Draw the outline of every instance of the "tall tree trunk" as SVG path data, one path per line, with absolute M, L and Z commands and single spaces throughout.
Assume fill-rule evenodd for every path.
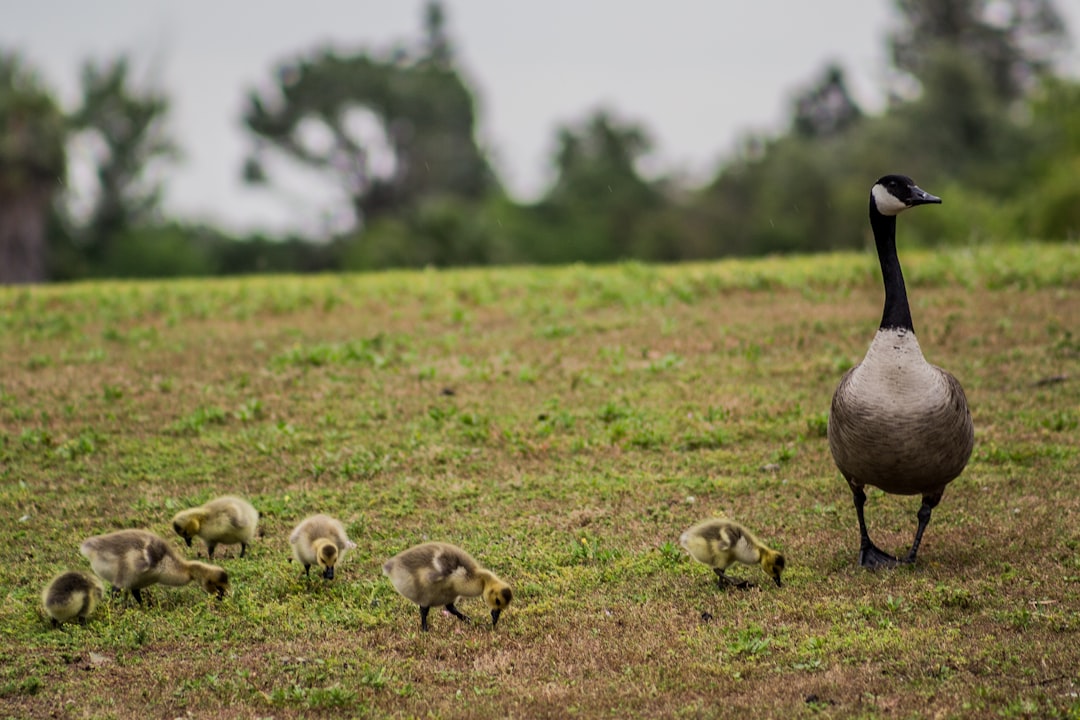
M 46 281 L 46 255 L 47 249 L 45 228 L 51 189 L 43 186 L 28 185 L 16 189 L 0 187 L 0 284 L 29 283 Z

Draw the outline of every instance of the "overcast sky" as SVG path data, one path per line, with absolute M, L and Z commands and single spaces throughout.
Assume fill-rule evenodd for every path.
M 649 0 L 446 0 L 448 27 L 469 82 L 477 92 L 481 138 L 509 190 L 520 199 L 536 198 L 551 178 L 550 159 L 556 125 L 580 120 L 597 107 L 611 108 L 619 117 L 641 123 L 653 137 L 655 149 L 647 164 L 650 172 L 688 171 L 695 179 L 709 176 L 747 130 L 780 131 L 788 116 L 791 93 L 815 79 L 826 62 L 838 61 L 846 68 L 855 98 L 869 111 L 880 110 L 888 68 L 884 38 L 894 20 L 891 0 L 756 0 Z M 342 50 L 381 49 L 419 35 L 424 0 L 222 0 L 212 3 L 202 0 L 30 0 L 3 2 L 0 48 L 22 51 L 69 108 L 75 103 L 79 64 L 85 59 L 131 53 L 139 76 L 160 84 L 174 101 L 169 130 L 183 148 L 184 161 L 169 173 L 166 208 L 169 214 L 216 223 L 235 231 L 255 230 L 315 232 L 330 225 L 342 198 L 311 178 L 293 174 L 279 192 L 248 187 L 241 182 L 242 161 L 252 144 L 239 121 L 247 91 L 269 84 L 275 64 L 329 43 Z M 1080 0 L 1057 0 L 1075 38 L 1080 23 Z M 80 185 L 79 155 L 91 149 L 76 148 L 71 183 Z M 1079 66 L 1075 47 L 1067 68 L 1074 74 Z

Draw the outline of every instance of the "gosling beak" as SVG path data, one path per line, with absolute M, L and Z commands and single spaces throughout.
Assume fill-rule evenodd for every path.
M 322 577 L 327 580 L 332 580 L 335 575 L 334 566 L 328 566 L 323 573 Z
M 192 545 L 192 540 L 189 536 L 184 538 L 186 544 L 189 549 Z
M 773 579 L 777 587 L 782 587 L 781 577 L 779 575 L 775 575 Z
M 222 586 L 217 589 L 217 598 L 219 601 L 223 600 L 225 594 L 225 590 Z
M 493 630 L 496 626 L 501 613 L 501 609 L 493 609 L 491 612 L 492 624 Z
M 910 189 L 912 194 L 911 200 L 909 206 L 913 207 L 918 205 L 927 204 L 942 204 L 941 198 L 928 193 L 917 186 L 912 185 Z

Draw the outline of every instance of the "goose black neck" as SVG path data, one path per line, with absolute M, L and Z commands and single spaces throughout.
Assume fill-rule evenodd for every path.
M 904 280 L 896 249 L 896 217 L 882 215 L 870 200 L 870 219 L 883 279 L 885 294 L 884 306 L 880 329 L 903 329 L 914 333 L 914 330 Z

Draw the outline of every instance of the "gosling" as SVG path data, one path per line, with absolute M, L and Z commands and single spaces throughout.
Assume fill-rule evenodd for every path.
M 429 542 L 412 547 L 389 559 L 383 566 L 383 571 L 399 594 L 419 605 L 422 631 L 429 631 L 428 614 L 430 607 L 441 605 L 450 613 L 462 621 L 470 620 L 454 606 L 459 596 L 472 597 L 481 595 L 491 612 L 493 630 L 502 612 L 510 603 L 512 598 L 511 588 L 491 572 L 483 568 L 465 551 L 453 545 L 437 542 Z
M 720 590 L 727 584 L 740 588 L 750 587 L 749 581 L 733 581 L 725 575 L 725 570 L 736 562 L 751 565 L 759 565 L 774 581 L 778 587 L 782 587 L 781 574 L 785 567 L 785 560 L 782 554 L 769 548 L 762 543 L 746 528 L 734 521 L 724 517 L 719 517 L 704 521 L 686 530 L 680 537 L 679 542 L 692 558 L 711 567 L 717 576 Z
M 127 589 L 138 603 L 142 604 L 141 589 L 157 583 L 172 586 L 182 586 L 194 581 L 206 592 L 222 599 L 228 587 L 228 575 L 222 568 L 199 562 L 186 560 L 172 545 L 153 533 L 145 530 L 130 529 L 92 537 L 82 543 L 80 550 L 88 559 L 95 573 L 112 584 L 114 595 Z
M 356 547 L 355 543 L 348 539 L 342 523 L 336 519 L 322 514 L 318 514 L 306 518 L 294 529 L 289 538 L 294 558 L 304 566 L 305 576 L 309 576 L 310 567 L 314 565 L 323 568 L 322 577 L 327 580 L 335 578 L 335 566 L 343 557 L 345 552 Z
M 212 559 L 217 544 L 241 544 L 240 557 L 244 557 L 248 545 L 255 536 L 259 515 L 255 508 L 245 500 L 232 496 L 221 496 L 199 507 L 183 510 L 175 515 L 172 522 L 175 532 L 184 539 L 188 547 L 192 547 L 192 539 L 197 536 L 203 539 L 207 547 L 207 558 Z
M 87 620 L 95 611 L 103 596 L 103 585 L 97 577 L 81 572 L 69 571 L 57 575 L 45 588 L 42 594 L 42 605 L 45 612 L 50 618 L 54 628 L 70 620 L 77 619 L 80 624 L 85 625 Z

